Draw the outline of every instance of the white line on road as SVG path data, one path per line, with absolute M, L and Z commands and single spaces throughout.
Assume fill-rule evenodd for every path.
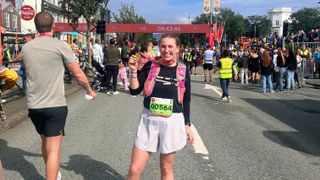
M 192 145 L 194 149 L 194 152 L 197 153 L 205 155 L 205 156 L 201 158 L 208 160 L 209 160 L 208 154 L 209 154 L 207 149 L 204 144 L 194 125 L 192 125 L 191 128 L 191 130 L 194 136 L 194 141 Z
M 215 92 L 216 92 L 221 98 L 222 94 L 218 89 L 216 86 L 208 84 L 205 84 L 205 88 L 203 89 L 211 89 Z

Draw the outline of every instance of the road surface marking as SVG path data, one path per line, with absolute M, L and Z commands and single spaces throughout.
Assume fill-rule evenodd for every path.
M 216 92 L 221 98 L 222 94 L 218 89 L 216 86 L 208 84 L 205 84 L 205 88 L 203 89 L 211 89 L 215 92 Z
M 192 125 L 191 128 L 191 130 L 194 136 L 194 141 L 192 145 L 194 149 L 194 152 L 198 154 L 202 154 L 206 156 L 202 157 L 204 159 L 209 160 L 208 154 L 209 154 L 207 149 L 204 144 L 194 125 Z

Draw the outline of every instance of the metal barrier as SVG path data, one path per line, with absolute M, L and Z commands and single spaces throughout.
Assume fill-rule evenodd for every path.
M 302 76 L 305 78 L 312 78 L 314 71 L 314 64 L 313 60 L 309 60 L 305 58 L 303 58 L 302 65 Z
M 302 76 L 305 78 L 313 78 L 315 74 L 315 65 L 313 57 L 310 59 L 303 58 L 302 65 Z M 307 48 L 311 48 L 312 53 L 312 55 L 316 48 L 320 47 L 320 43 L 319 41 L 317 42 L 294 42 L 294 48 L 301 47 L 302 43 L 303 45 L 304 43 Z
M 311 48 L 313 50 L 317 48 L 318 47 L 320 47 L 320 41 L 316 42 L 294 42 L 294 47 L 297 48 L 295 47 L 299 47 L 303 44 L 305 44 L 307 48 Z

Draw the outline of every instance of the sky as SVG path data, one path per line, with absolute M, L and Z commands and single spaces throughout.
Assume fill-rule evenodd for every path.
M 185 24 L 191 21 L 202 13 L 203 4 L 203 0 L 110 0 L 108 6 L 111 11 L 118 14 L 120 8 L 122 3 L 130 5 L 133 4 L 136 14 L 145 18 L 149 24 Z M 268 11 L 272 8 L 279 7 L 291 7 L 294 12 L 304 7 L 320 7 L 319 0 L 220 0 L 221 8 L 229 8 L 233 11 L 240 14 L 245 17 L 252 15 L 267 15 Z

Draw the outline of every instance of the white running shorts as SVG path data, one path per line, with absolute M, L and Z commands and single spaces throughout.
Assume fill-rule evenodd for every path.
M 162 154 L 168 154 L 177 151 L 181 149 L 186 145 L 187 141 L 184 119 L 183 113 L 173 113 L 172 116 L 167 118 L 163 117 L 153 116 L 148 113 L 150 112 L 148 109 L 144 108 L 141 114 L 140 118 L 140 122 L 138 127 L 136 136 L 135 141 L 135 146 L 139 149 L 149 152 L 158 152 Z

